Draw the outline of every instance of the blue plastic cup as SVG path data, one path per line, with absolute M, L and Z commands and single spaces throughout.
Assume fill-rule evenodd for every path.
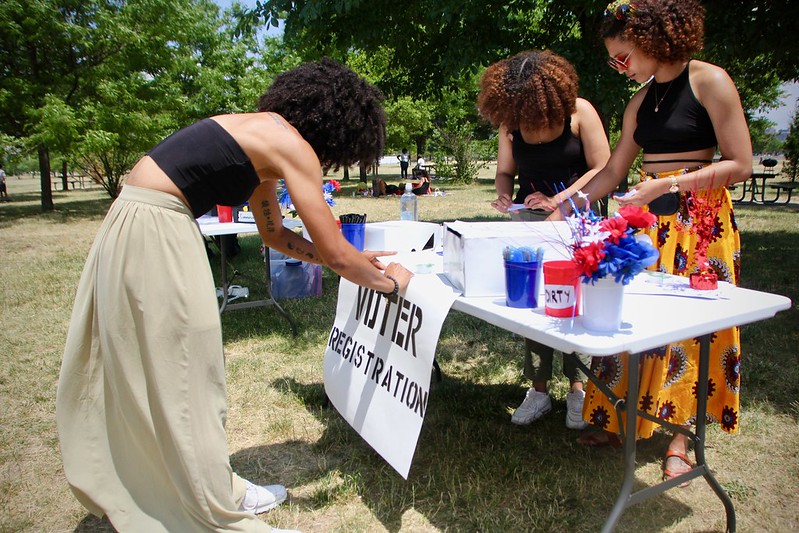
M 364 251 L 365 229 L 365 223 L 359 223 L 353 224 L 351 223 L 341 223 L 341 231 L 346 240 L 354 246 L 359 251 Z
M 539 262 L 518 262 L 505 260 L 505 267 L 506 293 L 506 305 L 510 307 L 519 308 L 533 308 L 537 307 L 538 282 Z

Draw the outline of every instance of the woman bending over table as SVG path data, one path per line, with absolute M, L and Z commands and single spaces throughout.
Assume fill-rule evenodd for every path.
M 497 198 L 491 205 L 501 213 L 508 213 L 513 203 L 524 204 L 525 209 L 509 212 L 512 220 L 538 221 L 556 217 L 559 205 L 582 189 L 610 158 L 610 149 L 598 114 L 589 102 L 578 97 L 578 77 L 574 68 L 565 58 L 548 51 L 525 51 L 489 66 L 482 78 L 478 104 L 479 113 L 499 129 L 499 145 L 495 184 Z M 553 349 L 528 339 L 525 343 L 524 373 L 532 382 L 523 402 L 513 413 L 511 421 L 516 424 L 530 424 L 551 410 L 552 404 L 546 387 L 552 378 Z M 570 383 L 570 391 L 567 395 L 567 427 L 578 430 L 585 427 L 582 415 L 584 376 L 574 362 L 574 354 L 564 355 L 563 370 Z M 518 174 L 519 189 L 513 201 L 514 180 Z M 580 356 L 585 365 L 589 357 Z
M 96 516 L 106 515 L 116 530 L 156 532 L 199 531 L 271 531 L 268 525 L 254 516 L 280 504 L 287 497 L 284 486 L 256 486 L 231 472 L 224 425 L 227 411 L 222 333 L 213 279 L 196 219 L 216 204 L 237 205 L 249 200 L 260 235 L 268 246 L 295 258 L 326 265 L 353 282 L 390 296 L 405 288 L 412 274 L 399 264 L 382 265 L 376 257 L 386 252 L 359 252 L 343 238 L 322 193 L 322 167 L 375 161 L 382 151 L 386 127 L 381 93 L 347 68 L 327 58 L 281 74 L 260 100 L 259 112 L 214 116 L 190 125 L 165 139 L 134 166 L 118 199 L 112 205 L 93 244 L 78 287 L 57 391 L 57 423 L 66 478 L 78 500 Z M 283 179 L 313 243 L 283 227 L 275 184 Z
M 707 256 L 719 280 L 737 284 L 739 274 L 740 241 L 726 185 L 746 180 L 752 172 L 751 142 L 739 95 L 729 75 L 720 67 L 690 58 L 703 47 L 704 10 L 696 0 L 634 0 L 613 2 L 605 11 L 601 34 L 610 57 L 610 67 L 637 83 L 647 83 L 632 97 L 624 113 L 621 137 L 607 165 L 593 178 L 589 192 L 592 199 L 611 193 L 624 178 L 637 155 L 643 149 L 642 180 L 618 201 L 620 205 L 646 206 L 659 217 L 648 233 L 661 253 L 654 270 L 686 277 L 697 270 L 694 252 L 698 238 L 691 230 L 694 221 L 689 208 L 694 198 L 722 198 Z M 696 339 L 689 339 L 650 351 L 642 358 L 640 387 L 635 404 L 640 409 L 677 425 L 688 426 L 694 422 L 697 408 L 693 390 L 697 380 L 699 345 Z M 738 429 L 741 348 L 738 327 L 714 333 L 710 349 L 708 418 L 721 424 L 723 430 L 734 434 Z M 592 446 L 618 442 L 619 425 L 613 406 L 597 388 L 589 384 L 584 409 L 584 418 L 605 432 L 584 434 L 579 441 Z M 617 356 L 594 359 L 594 373 L 621 397 L 628 370 L 625 357 Z M 664 478 L 672 478 L 690 469 L 687 436 L 674 432 L 663 463 Z M 636 430 L 638 438 L 650 437 L 656 424 L 639 417 Z M 717 149 L 721 151 L 721 161 L 711 165 Z

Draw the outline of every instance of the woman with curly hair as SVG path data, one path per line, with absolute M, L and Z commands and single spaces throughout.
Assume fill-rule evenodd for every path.
M 280 504 L 287 497 L 284 486 L 256 486 L 231 472 L 224 426 L 227 408 L 221 324 L 212 275 L 195 219 L 216 204 L 237 205 L 249 200 L 261 236 L 267 245 L 295 258 L 326 265 L 353 282 L 391 296 L 407 286 L 411 273 L 399 264 L 382 265 L 377 256 L 385 252 L 358 252 L 341 235 L 322 194 L 322 167 L 374 161 L 382 152 L 386 118 L 381 106 L 382 94 L 343 65 L 327 59 L 304 65 L 280 75 L 260 100 L 259 112 L 215 116 L 190 125 L 165 139 L 134 166 L 118 199 L 113 203 L 92 246 L 79 284 L 64 355 L 57 394 L 57 422 L 66 477 L 76 497 L 92 514 L 106 515 L 118 531 L 271 531 L 256 515 Z M 284 228 L 275 185 L 283 179 L 313 243 Z
M 624 112 L 621 136 L 607 165 L 592 179 L 591 199 L 611 192 L 625 178 L 638 153 L 643 150 L 642 180 L 618 201 L 620 205 L 646 206 L 659 217 L 648 233 L 660 251 L 660 261 L 651 268 L 686 277 L 697 270 L 694 253 L 697 243 L 690 207 L 695 198 L 721 198 L 721 207 L 716 217 L 714 234 L 706 255 L 720 280 L 736 284 L 739 275 L 740 241 L 726 185 L 746 180 L 752 172 L 752 147 L 740 99 L 730 76 L 720 67 L 690 58 L 703 47 L 703 9 L 696 0 L 621 0 L 608 5 L 600 32 L 609 54 L 610 67 L 638 83 L 648 82 L 631 99 Z M 652 415 L 683 427 L 693 423 L 697 412 L 693 389 L 697 379 L 699 344 L 694 338 L 659 348 L 646 355 L 640 369 L 641 385 L 635 405 Z M 714 333 L 710 350 L 710 390 L 707 415 L 732 434 L 738 431 L 740 339 L 737 327 Z M 610 433 L 587 434 L 580 440 L 587 444 L 617 443 L 618 424 L 613 407 L 601 392 L 589 385 L 584 412 L 586 420 Z M 691 463 L 687 456 L 688 436 L 675 431 L 664 460 L 664 477 L 671 478 L 690 469 Z M 619 393 L 629 370 L 624 357 L 595 359 L 597 375 Z M 644 439 L 652 435 L 655 424 L 639 417 L 636 435 Z M 711 165 L 718 147 L 722 160 Z
M 495 176 L 497 199 L 490 204 L 501 213 L 509 213 L 513 220 L 538 221 L 557 217 L 558 206 L 582 189 L 605 164 L 610 156 L 610 149 L 598 114 L 589 102 L 578 97 L 578 76 L 573 66 L 564 58 L 550 51 L 525 51 L 489 66 L 481 78 L 478 106 L 480 114 L 499 129 L 497 170 Z M 528 339 L 525 343 L 524 374 L 533 382 L 524 400 L 511 417 L 511 422 L 518 424 L 530 424 L 551 410 L 552 406 L 546 385 L 552 377 L 553 349 Z M 564 357 L 563 370 L 570 383 L 570 391 L 567 395 L 567 427 L 577 429 L 585 427 L 582 415 L 584 377 L 574 362 L 572 354 Z M 519 188 L 513 200 L 514 180 L 518 176 Z M 514 202 L 523 209 L 512 209 Z

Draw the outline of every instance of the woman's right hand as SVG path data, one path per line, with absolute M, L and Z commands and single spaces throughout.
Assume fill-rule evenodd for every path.
M 489 204 L 493 207 L 498 211 L 502 213 L 508 213 L 508 209 L 512 206 L 512 200 L 509 194 L 501 194 L 497 199 Z

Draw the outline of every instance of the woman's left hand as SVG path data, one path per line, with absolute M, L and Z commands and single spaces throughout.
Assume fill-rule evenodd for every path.
M 397 251 L 378 251 L 364 250 L 362 253 L 370 262 L 376 268 L 382 271 L 388 268 L 377 258 L 385 256 L 396 255 Z
M 642 207 L 668 191 L 668 187 L 663 191 L 663 186 L 669 184 L 669 180 L 657 179 L 652 179 L 637 184 L 631 188 L 624 196 L 616 196 L 615 198 L 621 207 L 628 206 L 635 206 Z

